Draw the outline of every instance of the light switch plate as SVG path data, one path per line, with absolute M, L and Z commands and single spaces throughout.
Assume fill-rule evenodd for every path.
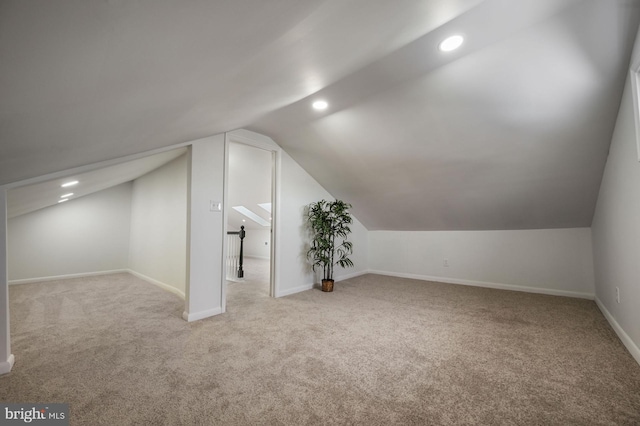
M 218 201 L 210 201 L 210 211 L 215 212 L 221 212 L 222 210 L 222 203 Z

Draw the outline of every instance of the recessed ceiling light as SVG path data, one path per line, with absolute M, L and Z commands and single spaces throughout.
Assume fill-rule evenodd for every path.
M 66 199 L 62 199 L 58 201 L 58 203 L 62 203 L 68 201 L 68 199 L 64 198 Z
M 317 110 L 324 110 L 328 107 L 328 103 L 326 101 L 322 100 L 318 100 L 312 103 L 313 108 Z
M 65 188 L 68 187 L 73 186 L 79 183 L 79 181 L 75 180 L 77 181 L 73 181 L 67 182 L 61 185 L 61 187 Z
M 61 195 L 60 199 L 61 198 L 66 198 L 70 197 L 74 195 L 74 193 L 66 193 L 68 194 Z
M 464 38 L 460 35 L 454 35 L 449 37 L 442 41 L 439 45 L 439 50 L 446 52 L 452 51 L 458 48 L 463 44 Z

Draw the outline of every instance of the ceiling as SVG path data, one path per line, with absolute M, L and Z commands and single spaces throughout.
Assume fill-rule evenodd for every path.
M 354 213 L 368 229 L 442 230 L 447 229 L 516 229 L 590 226 L 640 15 L 638 0 L 287 0 L 218 2 L 189 0 L 20 1 L 2 0 L 0 10 L 0 185 L 192 140 L 243 127 L 269 135 L 333 195 L 352 203 Z M 446 54 L 437 50 L 438 43 L 453 32 L 466 36 L 462 48 Z M 325 112 L 312 111 L 309 103 L 320 96 L 331 104 Z
M 49 180 L 8 190 L 7 195 L 7 213 L 9 218 L 13 217 L 58 204 L 62 196 L 71 193 L 73 194 L 66 198 L 70 201 L 135 179 L 152 171 L 180 156 L 186 154 L 188 148 L 181 148 L 130 161 L 81 173 L 75 173 Z M 79 183 L 65 188 L 61 185 L 74 181 Z
M 271 204 L 272 153 L 261 149 L 238 143 L 229 143 L 229 161 L 228 208 L 228 224 L 230 230 L 239 230 L 242 225 L 248 230 L 270 230 L 271 226 L 264 226 L 250 219 L 233 209 L 234 206 L 243 206 L 269 223 L 272 215 L 259 204 Z

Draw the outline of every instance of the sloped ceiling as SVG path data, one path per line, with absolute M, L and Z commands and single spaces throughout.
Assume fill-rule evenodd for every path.
M 356 216 L 370 229 L 509 229 L 589 226 L 626 75 L 640 10 L 635 0 L 350 0 L 246 0 L 233 2 L 146 0 L 133 1 L 3 0 L 0 9 L 0 185 L 244 127 L 269 135 L 335 196 L 353 203 Z M 447 34 L 463 33 L 467 40 L 460 50 L 444 54 L 435 47 Z M 327 98 L 331 106 L 323 113 L 310 110 L 310 102 L 317 97 Z
M 114 165 L 80 173 L 73 173 L 63 177 L 14 188 L 7 191 L 7 212 L 9 218 L 32 212 L 43 208 L 55 205 L 60 201 L 62 195 L 72 193 L 68 200 L 76 199 L 120 184 L 134 180 L 166 164 L 187 152 L 187 148 L 180 148 L 125 162 Z M 64 188 L 60 185 L 76 180 L 78 183 L 72 187 Z
M 272 152 L 237 143 L 230 143 L 229 149 L 228 196 L 228 207 L 243 206 L 267 222 L 271 222 L 271 214 L 259 204 L 271 203 L 272 179 Z M 244 216 L 232 208 L 228 212 L 228 224 L 230 230 L 239 230 L 242 225 L 247 230 L 270 230 L 271 226 L 264 226 Z

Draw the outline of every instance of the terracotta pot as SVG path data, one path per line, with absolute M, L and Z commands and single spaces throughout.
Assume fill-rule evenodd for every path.
M 322 291 L 325 292 L 333 292 L 334 280 L 329 280 L 323 279 L 322 282 Z

